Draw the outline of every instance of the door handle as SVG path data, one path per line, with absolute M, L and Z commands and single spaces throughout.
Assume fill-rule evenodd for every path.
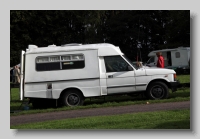
M 113 75 L 108 75 L 108 78 L 113 78 Z

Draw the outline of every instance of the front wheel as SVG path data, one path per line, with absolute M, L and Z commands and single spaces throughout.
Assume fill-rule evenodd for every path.
M 150 99 L 164 99 L 168 98 L 169 92 L 169 90 L 166 84 L 162 82 L 155 82 L 151 83 L 149 87 L 147 89 L 147 94 Z
M 78 106 L 83 105 L 84 101 L 84 98 L 81 92 L 77 90 L 71 89 L 72 90 L 68 90 L 63 96 L 63 101 L 64 105 L 69 106 Z

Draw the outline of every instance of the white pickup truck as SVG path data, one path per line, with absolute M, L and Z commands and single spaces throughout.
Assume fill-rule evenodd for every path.
M 175 92 L 179 82 L 176 79 L 176 73 L 174 70 L 162 68 L 150 68 L 145 66 L 138 68 L 123 54 L 119 48 L 111 44 L 101 43 L 103 44 L 89 44 L 85 45 L 77 44 L 69 44 L 61 46 L 51 45 L 47 47 L 39 47 L 35 45 L 30 45 L 26 51 L 22 51 L 21 58 L 21 71 L 20 94 L 20 99 L 29 98 L 34 107 L 43 104 L 45 99 L 53 99 L 62 103 L 67 106 L 72 106 L 83 105 L 84 100 L 85 98 L 110 95 L 123 94 L 133 94 L 144 93 L 145 96 L 150 99 L 166 99 L 169 94 L 169 89 Z

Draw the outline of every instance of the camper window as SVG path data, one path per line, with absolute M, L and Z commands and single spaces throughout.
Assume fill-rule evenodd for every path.
M 52 62 L 61 60 L 60 59 L 60 57 L 58 56 L 54 57 L 50 57 L 50 61 Z
M 84 68 L 85 66 L 84 56 L 81 54 L 79 54 L 77 55 L 58 56 L 54 56 L 38 57 L 36 59 L 36 70 L 39 71 L 43 71 L 60 70 L 73 69 L 77 69 Z
M 180 58 L 180 52 L 176 52 L 175 54 L 176 58 Z
M 83 56 L 81 55 L 75 55 L 71 57 L 73 58 L 71 59 L 76 60 L 83 60 Z
M 61 56 L 61 60 L 71 60 L 70 56 Z
M 49 61 L 48 57 L 41 57 L 37 58 L 37 63 L 48 62 Z
M 80 69 L 85 67 L 85 65 L 84 61 L 72 61 L 70 62 L 62 62 L 62 67 L 63 71 L 65 69 Z

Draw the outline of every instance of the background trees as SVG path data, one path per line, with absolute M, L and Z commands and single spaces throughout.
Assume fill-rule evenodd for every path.
M 147 56 L 149 52 L 156 49 L 173 48 L 181 46 L 190 46 L 190 10 L 177 10 L 173 11 L 163 10 L 140 10 L 142 11 L 134 10 L 108 10 L 92 11 L 88 10 L 62 11 L 57 10 L 53 11 L 49 10 L 43 10 L 39 11 L 35 10 L 22 11 L 10 10 L 10 66 L 14 66 L 20 62 L 20 56 L 21 50 L 25 50 L 29 44 L 34 44 L 40 47 L 45 47 L 48 45 L 53 44 L 60 45 L 70 43 L 80 43 L 84 44 L 95 43 L 110 43 L 120 47 L 120 48 L 131 60 L 135 61 L 137 54 L 141 53 L 138 59 L 145 62 L 148 58 Z

